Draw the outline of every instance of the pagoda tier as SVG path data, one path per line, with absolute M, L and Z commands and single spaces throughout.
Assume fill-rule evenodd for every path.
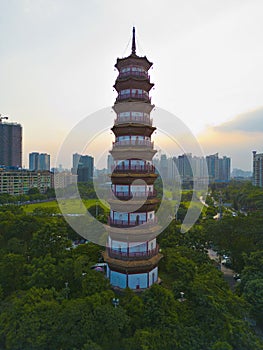
M 156 129 L 156 128 L 146 124 L 146 125 L 142 123 L 135 123 L 131 121 L 125 123 L 115 124 L 111 129 L 115 135 L 117 137 L 129 135 L 140 136 L 142 135 L 146 137 L 150 137 L 152 134 Z M 133 140 L 135 145 L 137 140 L 137 144 L 141 143 L 139 138 Z
M 153 156 L 157 153 L 157 151 L 153 149 L 153 145 L 147 149 L 146 147 L 142 147 L 138 146 L 137 148 L 133 147 L 128 147 L 128 146 L 120 148 L 121 147 L 113 147 L 113 148 L 110 152 L 114 159 L 117 160 L 129 159 L 132 155 L 133 158 L 137 158 L 143 160 L 152 160 Z
M 124 174 L 124 175 L 128 173 L 135 174 L 146 174 L 144 175 L 155 173 L 156 170 L 154 166 L 144 161 L 137 159 L 129 159 L 127 162 L 123 161 L 119 161 L 115 166 L 113 165 L 111 171 L 112 169 L 113 174 Z
M 116 212 L 122 213 L 125 205 L 125 207 L 126 213 L 130 210 L 134 210 L 134 208 L 139 208 L 134 211 L 135 214 L 144 213 L 150 212 L 155 210 L 157 205 L 158 205 L 159 201 L 157 198 L 147 199 L 145 201 L 141 201 L 131 200 L 127 203 L 120 203 L 124 200 L 120 199 L 113 200 L 111 199 L 108 200 L 110 204 L 113 211 Z M 111 220 L 110 222 L 113 226 L 116 221 L 118 227 L 120 225 L 118 224 L 121 220 L 117 219 L 115 220 Z M 134 225 L 127 222 L 127 227 L 131 226 L 136 225 L 136 221 L 134 218 L 133 221 Z M 144 221 L 139 219 L 138 224 L 138 225 L 142 224 Z M 124 222 L 122 226 L 126 226 Z
M 130 56 L 122 59 L 117 59 L 116 67 L 119 72 L 114 87 L 118 94 L 113 109 L 117 115 L 112 128 L 115 138 L 110 152 L 114 161 L 111 177 L 112 187 L 112 194 L 108 201 L 111 209 L 108 221 L 108 239 L 107 248 L 103 255 L 108 267 L 107 275 L 112 285 L 119 288 L 144 289 L 149 287 L 158 281 L 158 263 L 162 256 L 156 243 L 158 228 L 155 211 L 160 203 L 154 188 L 154 182 L 158 176 L 152 163 L 152 159 L 156 152 L 151 137 L 156 128 L 152 124 L 150 113 L 154 107 L 151 103 L 150 91 L 154 85 L 150 81 L 148 71 L 153 64 L 145 57 L 136 56 L 135 29 L 133 29 L 132 52 Z
M 138 273 L 151 271 L 158 263 L 163 256 L 159 253 L 159 248 L 155 249 L 150 253 L 145 252 L 145 254 L 131 254 L 128 260 L 128 255 L 124 254 L 116 254 L 113 250 L 107 249 L 103 255 L 104 257 L 114 270 L 125 273 L 134 272 Z
M 155 240 L 156 237 L 161 228 L 156 221 L 151 222 L 147 222 L 138 226 L 133 226 L 135 227 L 130 226 L 118 225 L 117 223 L 113 226 L 108 226 L 107 230 L 109 235 L 109 240 L 111 239 L 120 242 L 127 242 L 131 244 L 139 244 L 144 243 L 151 240 Z M 132 231 L 128 228 L 133 227 Z M 110 224 L 110 217 L 109 222 Z
M 154 173 L 144 173 L 137 171 L 135 173 L 129 172 L 131 173 L 123 172 L 124 173 L 116 172 L 114 170 L 111 176 L 112 184 L 129 185 L 133 183 L 137 178 L 142 179 L 148 185 L 152 185 L 155 181 L 158 176 L 158 174 Z
M 150 115 L 151 112 L 154 107 L 154 105 L 152 104 L 146 103 L 139 101 L 132 101 L 134 102 L 129 102 L 129 105 L 128 105 L 124 103 L 120 103 L 116 104 L 112 107 L 116 114 L 117 114 L 117 118 L 115 121 L 120 117 L 120 113 L 125 112 L 131 113 L 130 114 L 131 117 L 132 115 L 132 113 L 135 112 L 139 112 Z M 134 119 L 131 121 L 135 121 L 138 119 Z
M 143 78 L 137 78 L 132 76 L 124 78 L 120 75 L 118 79 L 113 87 L 115 88 L 117 92 L 120 92 L 122 90 L 131 89 L 135 89 L 135 91 L 139 89 L 149 92 L 154 85 L 155 84 L 150 83 L 149 79 L 147 78 L 141 79 Z
M 132 66 L 136 66 L 144 68 L 144 69 L 147 73 L 148 71 L 151 67 L 153 64 L 148 60 L 146 56 L 142 57 L 136 55 L 136 53 L 132 53 L 131 55 L 125 58 L 117 58 L 117 63 L 115 64 L 115 68 L 117 68 L 120 73 L 121 71 L 121 69 L 124 68 Z

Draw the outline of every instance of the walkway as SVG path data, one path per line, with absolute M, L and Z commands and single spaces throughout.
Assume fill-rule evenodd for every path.
M 233 276 L 235 273 L 236 272 L 229 268 L 228 268 L 221 263 L 220 262 L 220 258 L 219 257 L 215 251 L 211 249 L 208 249 L 208 254 L 209 258 L 217 262 L 220 263 L 220 267 L 220 269 L 223 274 L 223 276 L 225 280 L 228 284 L 231 290 L 235 290 L 234 289 L 236 282 Z

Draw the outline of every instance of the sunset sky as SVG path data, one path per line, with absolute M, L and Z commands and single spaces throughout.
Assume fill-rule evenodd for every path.
M 60 146 L 73 128 L 84 118 L 114 103 L 116 95 L 112 87 L 117 75 L 114 66 L 117 57 L 123 57 L 130 54 L 132 26 L 137 28 L 137 55 L 146 55 L 154 64 L 150 71 L 151 79 L 155 84 L 152 94 L 152 102 L 181 120 L 191 131 L 199 141 L 206 155 L 219 152 L 220 156 L 226 155 L 232 157 L 232 167 L 251 170 L 253 149 L 263 153 L 263 44 L 262 40 L 263 26 L 263 2 L 259 0 L 211 0 L 163 1 L 135 0 L 131 2 L 98 0 L 0 0 L 0 113 L 8 115 L 10 120 L 23 124 L 23 165 L 28 166 L 28 153 L 35 151 L 51 153 L 53 167 Z M 102 132 L 92 150 L 95 161 L 110 148 L 111 136 L 107 127 L 113 124 L 114 113 L 110 120 L 104 123 L 100 120 L 90 126 L 87 135 L 96 135 Z M 172 132 L 168 125 L 158 120 L 158 127 L 167 132 Z M 63 166 L 71 167 L 71 154 L 68 159 Z M 177 150 L 169 149 L 171 155 L 177 155 Z M 156 132 L 156 141 L 162 136 Z

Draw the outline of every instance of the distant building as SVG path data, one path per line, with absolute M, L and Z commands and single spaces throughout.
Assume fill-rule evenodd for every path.
M 33 152 L 29 154 L 29 170 L 32 171 L 38 170 L 39 153 L 37 152 Z
M 67 173 L 67 171 L 70 172 L 70 170 L 66 169 L 63 168 L 62 164 L 59 164 L 59 167 L 52 167 L 51 170 L 53 173 L 62 172 L 66 171 Z
M 94 158 L 90 156 L 86 155 L 81 155 L 77 153 L 76 153 L 74 154 L 73 155 L 73 161 L 72 174 L 78 175 L 78 182 L 86 182 L 92 179 L 93 178 L 94 168 Z
M 114 160 L 111 154 L 109 154 L 107 158 L 107 168 L 108 174 L 111 174 L 113 170 Z
M 34 188 L 38 189 L 40 193 L 45 193 L 48 188 L 54 188 L 54 180 L 53 173 L 46 171 L 31 171 L 23 169 L 16 170 L 12 170 L 5 168 L 0 168 L 0 193 L 7 193 L 11 195 L 16 195 L 27 194 L 30 189 Z
M 219 158 L 218 153 L 217 153 L 213 155 L 206 156 L 207 168 L 210 182 L 229 182 L 230 180 L 231 159 L 228 157 L 224 156 L 223 158 Z
M 257 154 L 257 152 L 255 151 L 253 151 L 253 185 L 256 186 L 263 187 L 263 153 Z
M 178 176 L 177 161 L 176 157 L 171 157 L 167 159 L 168 167 L 168 180 L 173 180 L 178 179 Z
M 42 170 L 43 171 L 49 171 L 50 169 L 50 155 L 46 153 L 43 153 L 33 152 L 29 154 L 29 170 L 32 171 Z
M 77 177 L 79 176 L 70 173 L 69 171 L 65 171 L 61 172 L 55 172 L 54 177 L 54 184 L 55 188 L 65 188 L 74 183 L 77 183 Z
M 168 165 L 167 156 L 164 154 L 162 154 L 160 160 L 160 166 L 159 170 L 161 173 L 162 178 L 165 180 L 167 180 L 168 176 Z
M 42 171 L 46 170 L 49 171 L 50 169 L 50 155 L 45 153 L 41 153 L 40 155 L 39 153 L 39 169 L 37 170 L 42 170 Z
M 215 180 L 219 178 L 219 168 L 218 153 L 215 153 L 217 154 L 206 156 L 206 158 L 207 166 L 210 183 L 211 182 L 217 181 Z
M 250 171 L 245 171 L 241 169 L 235 168 L 233 168 L 231 175 L 232 178 L 239 180 L 250 180 L 248 179 L 252 178 L 253 173 Z
M 0 117 L 0 164 L 9 167 L 22 167 L 22 125 L 15 123 L 3 123 Z
M 166 158 L 166 155 L 162 155 L 160 160 L 159 158 L 153 160 L 155 167 L 162 170 L 162 176 L 164 179 L 173 180 L 180 178 L 181 183 L 185 185 L 193 183 L 198 184 L 202 185 L 207 183 L 208 181 L 213 182 L 226 182 L 230 181 L 230 177 L 231 159 L 225 156 L 219 159 L 218 153 L 204 157 L 194 156 L 190 153 L 186 154 L 187 153 L 174 157 Z
M 182 179 L 187 180 L 185 179 L 190 179 L 193 177 L 192 164 L 191 166 L 192 160 L 192 155 L 190 152 L 189 154 L 185 154 L 181 155 L 177 158 L 177 164 L 179 173 Z
M 223 156 L 223 158 L 219 158 L 219 176 L 218 180 L 222 182 L 229 182 L 230 180 L 230 176 L 231 168 L 230 170 L 231 164 L 231 160 L 229 157 Z

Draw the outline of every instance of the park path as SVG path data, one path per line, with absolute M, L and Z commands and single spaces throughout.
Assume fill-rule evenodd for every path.
M 208 254 L 210 258 L 210 259 L 215 260 L 219 265 L 220 263 L 220 269 L 223 274 L 223 276 L 225 280 L 228 284 L 232 291 L 234 289 L 236 282 L 233 276 L 236 273 L 233 270 L 223 265 L 220 261 L 219 257 L 215 251 L 211 249 L 208 249 Z

